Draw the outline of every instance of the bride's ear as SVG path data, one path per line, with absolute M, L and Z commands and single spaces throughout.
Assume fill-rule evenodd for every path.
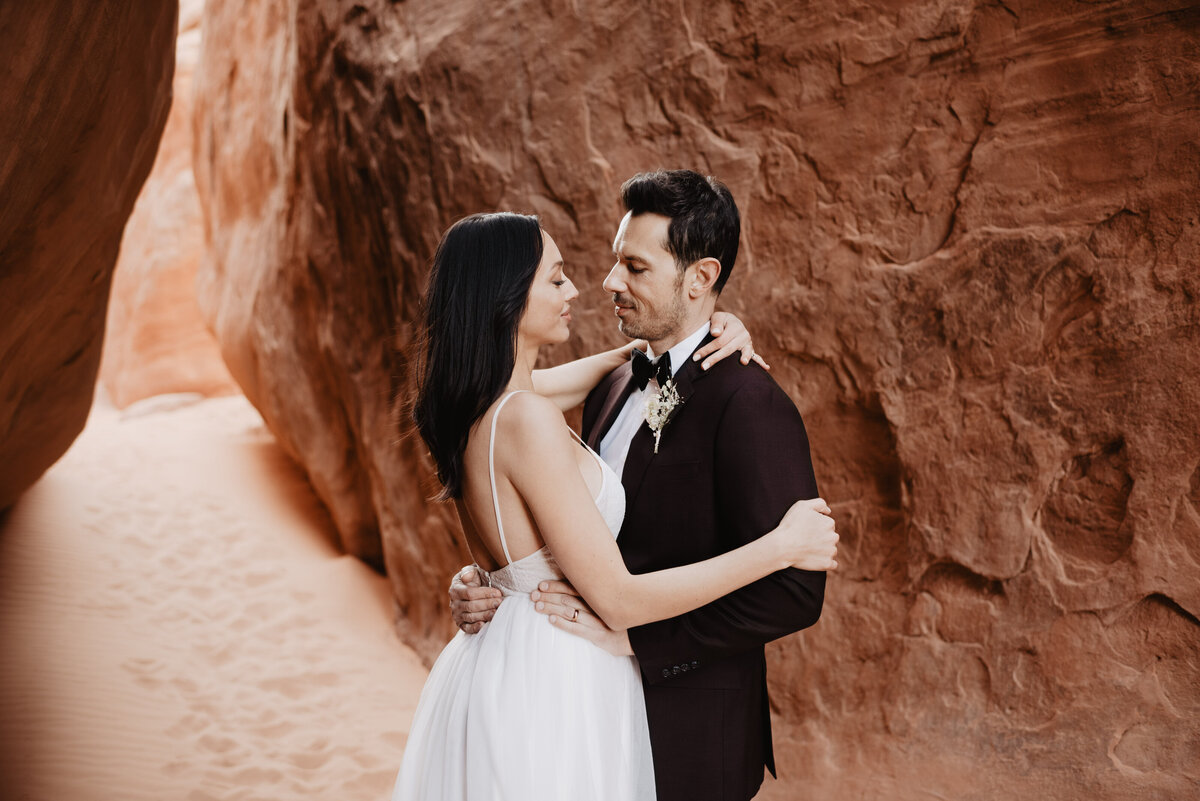
M 701 259 L 688 266 L 685 276 L 685 287 L 689 297 L 696 300 L 706 295 L 711 291 L 720 275 L 721 268 L 720 263 L 717 259 L 709 257 Z

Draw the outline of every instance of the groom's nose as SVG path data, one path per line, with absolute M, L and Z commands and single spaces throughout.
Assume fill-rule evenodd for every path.
M 603 282 L 602 287 L 608 294 L 622 294 L 627 288 L 624 282 L 618 274 L 622 267 L 618 262 L 610 271 Z

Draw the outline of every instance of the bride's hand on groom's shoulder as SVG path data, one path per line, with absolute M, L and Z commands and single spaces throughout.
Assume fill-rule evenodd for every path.
M 471 634 L 477 633 L 485 623 L 491 620 L 503 597 L 501 592 L 494 588 L 483 586 L 476 565 L 468 565 L 460 570 L 454 577 L 449 589 L 450 607 L 454 622 L 464 633 Z
M 710 320 L 710 331 L 715 339 L 695 352 L 693 360 L 703 360 L 701 364 L 702 369 L 707 370 L 714 364 L 739 351 L 742 365 L 747 365 L 753 360 L 768 371 L 770 368 L 763 358 L 755 352 L 749 331 L 739 318 L 727 312 L 716 311 Z
M 779 537 L 784 549 L 785 557 L 791 567 L 810 571 L 831 571 L 837 569 L 836 552 L 839 539 L 830 507 L 822 498 L 798 500 L 787 512 L 778 526 L 772 533 Z
M 634 656 L 626 631 L 610 629 L 591 609 L 570 583 L 563 581 L 543 581 L 531 595 L 536 611 L 549 616 L 550 623 L 558 628 L 585 639 L 614 655 L 621 656 Z

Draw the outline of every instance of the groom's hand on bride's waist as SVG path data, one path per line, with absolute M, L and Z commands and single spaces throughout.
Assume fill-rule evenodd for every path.
M 570 583 L 566 581 L 547 580 L 540 582 L 538 589 L 531 593 L 531 599 L 535 604 L 535 609 L 543 614 L 563 616 L 570 620 L 575 618 L 582 611 L 591 612 L 590 608 L 584 600 Z
M 451 613 L 455 624 L 464 632 L 470 634 L 477 633 L 485 623 L 491 620 L 502 599 L 502 593 L 497 589 L 483 586 L 477 568 L 472 564 L 461 569 L 452 580 L 449 591 Z
M 558 628 L 585 639 L 617 656 L 632 656 L 633 652 L 626 630 L 614 630 L 608 627 L 600 617 L 594 613 L 570 583 L 563 581 L 543 581 L 531 595 L 536 611 L 548 615 L 551 623 Z

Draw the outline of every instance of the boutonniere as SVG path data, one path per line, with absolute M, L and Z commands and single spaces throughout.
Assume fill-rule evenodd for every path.
M 645 410 L 645 419 L 654 436 L 654 454 L 658 453 L 659 443 L 663 430 L 672 417 L 675 410 L 683 403 L 674 380 L 667 380 L 660 388 L 658 392 L 647 399 Z

